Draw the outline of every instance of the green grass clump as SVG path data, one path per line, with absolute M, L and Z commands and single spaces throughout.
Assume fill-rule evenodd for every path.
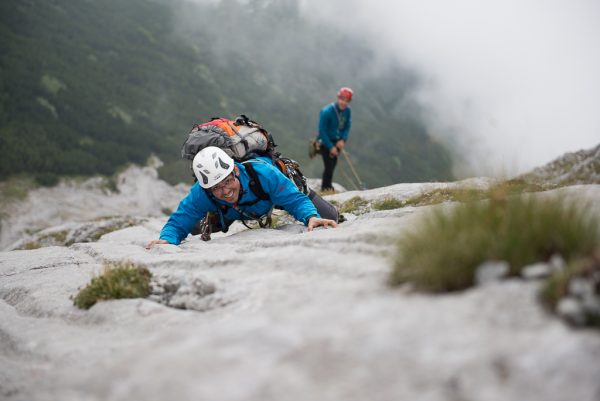
M 99 228 L 89 237 L 89 242 L 95 242 L 99 240 L 102 236 L 113 232 L 127 228 L 132 227 L 140 223 L 141 222 L 133 218 L 117 218 L 109 224 Z
M 47 235 L 47 237 L 57 244 L 64 244 L 66 241 L 66 239 L 68 232 L 64 230 L 54 232 Z
M 521 194 L 529 192 L 538 192 L 546 190 L 546 187 L 520 179 L 513 179 L 500 182 L 487 189 L 465 188 L 460 187 L 438 188 L 424 192 L 405 201 L 404 206 L 423 206 L 434 205 L 446 202 L 468 202 L 491 198 L 495 198 L 504 196 Z
M 369 202 L 359 196 L 356 196 L 346 201 L 341 205 L 339 209 L 340 213 L 354 213 L 360 211 L 360 209 L 366 207 Z
M 560 300 L 564 297 L 568 295 L 568 285 L 571 279 L 580 275 L 583 273 L 583 264 L 581 259 L 570 263 L 564 271 L 557 272 L 550 277 L 545 283 L 540 293 L 540 297 L 543 303 L 552 310 L 555 310 Z
M 17 249 L 22 250 L 32 250 L 41 248 L 42 246 L 39 242 L 35 241 L 31 241 L 27 242 Z
M 41 248 L 47 246 L 61 246 L 65 244 L 67 235 L 67 231 L 62 230 L 62 231 L 53 232 L 48 234 L 43 235 L 33 240 L 26 242 L 17 249 L 22 250 L 31 250 Z
M 474 189 L 458 188 L 438 188 L 433 190 L 425 192 L 421 194 L 408 199 L 405 203 L 405 206 L 423 206 L 434 205 L 446 202 L 467 202 L 486 198 L 488 194 L 488 191 Z
M 121 225 L 108 225 L 100 228 L 96 231 L 89 238 L 90 242 L 95 242 L 99 240 L 102 236 L 107 234 L 118 230 L 121 229 Z
M 0 204 L 5 203 L 9 203 L 15 201 L 20 201 L 26 199 L 28 192 L 36 187 L 36 183 L 31 177 L 27 176 L 23 176 L 19 177 L 14 177 L 0 183 Z
M 150 286 L 151 274 L 147 268 L 131 263 L 126 262 L 106 265 L 103 272 L 100 276 L 94 277 L 88 285 L 79 291 L 74 300 L 74 305 L 82 309 L 88 309 L 98 302 L 113 299 L 136 298 L 144 298 L 150 295 L 151 290 Z
M 529 181 L 527 181 L 521 178 L 517 178 L 504 181 L 492 186 L 489 192 L 493 193 L 498 192 L 503 192 L 507 194 L 520 194 L 529 192 L 539 192 L 551 189 L 551 187 L 547 185 L 543 185 Z
M 542 260 L 547 260 L 554 254 L 560 254 L 567 260 L 588 255 L 600 242 L 599 219 L 588 214 L 585 205 L 557 197 L 543 198 L 528 196 L 509 196 L 494 193 L 489 200 L 464 203 L 449 210 L 440 209 L 431 211 L 417 229 L 401 238 L 391 277 L 391 284 L 411 282 L 419 289 L 436 292 L 460 290 L 473 285 L 476 267 L 487 260 L 506 260 L 510 265 L 510 275 L 518 275 L 523 266 Z
M 372 204 L 373 209 L 378 210 L 391 210 L 400 208 L 404 207 L 406 203 L 402 201 L 392 197 L 387 197 L 385 198 L 377 201 Z

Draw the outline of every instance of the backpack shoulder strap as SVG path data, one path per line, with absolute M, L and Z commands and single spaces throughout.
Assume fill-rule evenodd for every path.
M 249 186 L 251 191 L 256 195 L 258 199 L 263 200 L 269 200 L 270 196 L 265 192 L 261 184 L 257 173 L 253 165 L 253 161 L 247 161 L 241 164 L 243 164 L 248 175 L 250 179 Z

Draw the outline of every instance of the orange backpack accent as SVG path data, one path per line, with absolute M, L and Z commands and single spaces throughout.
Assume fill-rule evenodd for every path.
M 201 127 L 212 126 L 219 128 L 226 132 L 230 136 L 236 135 L 239 131 L 234 122 L 235 121 L 224 118 L 214 118 L 209 122 L 195 125 L 193 128 L 200 129 Z

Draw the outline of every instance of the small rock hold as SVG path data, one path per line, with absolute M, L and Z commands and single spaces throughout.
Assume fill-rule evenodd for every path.
M 557 313 L 568 322 L 576 326 L 582 326 L 586 324 L 587 319 L 583 307 L 578 300 L 572 297 L 566 297 L 561 300 L 558 305 L 557 309 Z
M 584 310 L 588 316 L 600 316 L 600 296 L 592 294 L 582 299 L 582 306 Z
M 498 281 L 507 276 L 510 270 L 510 266 L 508 262 L 504 261 L 489 261 L 484 263 L 477 267 L 475 276 L 475 280 L 477 285 L 483 285 Z
M 573 279 L 569 282 L 568 291 L 569 295 L 578 299 L 582 306 L 584 311 L 589 315 L 600 316 L 600 295 L 596 291 L 596 284 L 593 278 L 578 277 Z
M 550 259 L 548 262 L 553 272 L 559 272 L 564 271 L 565 267 L 566 267 L 566 263 L 562 256 L 559 254 L 554 254 Z
M 216 287 L 213 283 L 207 282 L 202 278 L 190 274 L 178 272 L 174 272 L 169 274 L 156 274 L 153 279 L 151 299 L 164 304 L 168 306 L 180 309 L 187 309 L 204 310 L 208 309 L 209 303 L 204 298 L 215 293 Z
M 357 220 L 358 218 L 357 216 L 351 213 L 344 213 L 345 222 L 351 222 Z
M 594 294 L 594 285 L 592 281 L 587 279 L 583 277 L 577 277 L 570 280 L 568 287 L 568 294 L 579 299 L 583 299 L 590 296 Z
M 526 266 L 522 270 L 521 274 L 523 278 L 530 280 L 535 280 L 545 278 L 551 274 L 553 269 L 550 264 L 542 263 L 538 263 Z

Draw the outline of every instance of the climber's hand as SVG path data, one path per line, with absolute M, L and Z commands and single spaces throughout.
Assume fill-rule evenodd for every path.
M 315 229 L 314 228 L 322 226 L 322 227 L 326 228 L 330 227 L 335 228 L 337 227 L 337 223 L 335 221 L 316 217 L 312 217 L 309 221 L 308 226 L 308 231 L 312 231 Z
M 150 249 L 155 245 L 160 244 L 169 244 L 169 242 L 164 240 L 160 240 L 160 239 L 158 240 L 153 240 L 148 243 L 148 244 L 144 247 L 149 250 Z

